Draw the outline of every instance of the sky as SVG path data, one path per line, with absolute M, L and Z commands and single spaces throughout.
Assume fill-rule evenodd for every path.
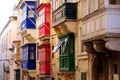
M 19 1 L 17 0 L 1 0 L 0 5 L 0 32 L 1 32 L 3 28 L 7 23 L 9 19 L 9 18 L 12 14 L 12 12 L 14 5 Z

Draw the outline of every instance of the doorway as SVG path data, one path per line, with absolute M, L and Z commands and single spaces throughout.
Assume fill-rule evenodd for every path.
M 93 60 L 92 69 L 92 80 L 106 80 L 106 69 L 105 62 L 102 58 L 104 57 L 96 56 L 95 57 Z

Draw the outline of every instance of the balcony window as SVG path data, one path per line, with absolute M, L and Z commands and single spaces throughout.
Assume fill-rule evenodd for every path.
M 30 58 L 31 60 L 34 59 L 34 52 L 30 52 Z
M 68 54 L 68 39 L 67 38 L 65 39 L 64 40 L 60 47 L 60 52 L 61 56 L 63 54 Z
M 34 18 L 34 14 L 30 9 L 28 12 L 28 17 Z
M 24 6 L 21 13 L 21 22 L 23 22 L 26 18 L 27 17 L 26 12 L 27 14 L 26 10 L 26 6 Z
M 41 24 L 45 23 L 45 14 L 41 13 L 43 14 L 40 14 L 40 21 L 39 25 L 43 25 Z
M 84 17 L 88 15 L 93 13 L 101 8 L 105 7 L 105 0 L 82 0 L 82 5 L 83 3 L 84 7 L 82 7 L 82 17 Z
M 74 56 L 74 47 L 75 49 L 74 42 L 74 35 L 71 33 L 69 33 L 60 37 L 59 38 L 60 40 L 52 52 L 54 53 L 57 52 L 58 49 L 60 54 L 59 57 L 60 63 L 59 64 L 60 66 L 59 67 L 60 71 L 74 71 L 75 67 Z
M 51 5 L 49 4 L 41 4 L 37 9 L 39 13 L 40 20 L 39 25 L 39 27 L 42 27 L 44 25 L 50 26 L 47 24 L 50 24 L 50 17 Z

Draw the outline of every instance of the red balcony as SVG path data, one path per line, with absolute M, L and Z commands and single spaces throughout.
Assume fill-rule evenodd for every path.
M 40 69 L 40 74 L 42 74 L 46 75 L 50 74 L 50 44 L 42 44 L 38 46 L 39 50 L 39 59 L 40 63 L 39 66 L 40 64 L 39 71 Z
M 51 9 L 50 11 L 51 7 L 50 4 L 41 4 L 37 9 L 39 13 L 39 15 L 40 21 L 38 22 L 39 30 L 39 38 L 46 36 L 49 36 L 50 34 L 50 13 Z
M 50 20 L 50 14 L 51 8 L 50 4 L 40 4 L 42 5 L 38 6 L 37 10 L 39 13 L 40 20 L 39 23 L 39 27 L 43 26 L 44 24 L 48 26 L 49 26 Z

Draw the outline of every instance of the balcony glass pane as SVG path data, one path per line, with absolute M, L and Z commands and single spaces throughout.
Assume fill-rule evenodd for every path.
M 26 6 L 24 6 L 21 11 L 21 22 L 23 22 L 26 18 L 26 17 L 27 11 L 26 13 L 27 9 L 26 11 Z
M 67 37 L 64 41 L 63 46 L 62 45 L 63 50 L 62 53 L 68 54 L 68 41 Z
M 33 11 L 29 10 L 28 13 L 28 17 L 34 18 L 34 14 Z
M 34 52 L 30 52 L 30 58 L 31 60 L 34 59 Z

